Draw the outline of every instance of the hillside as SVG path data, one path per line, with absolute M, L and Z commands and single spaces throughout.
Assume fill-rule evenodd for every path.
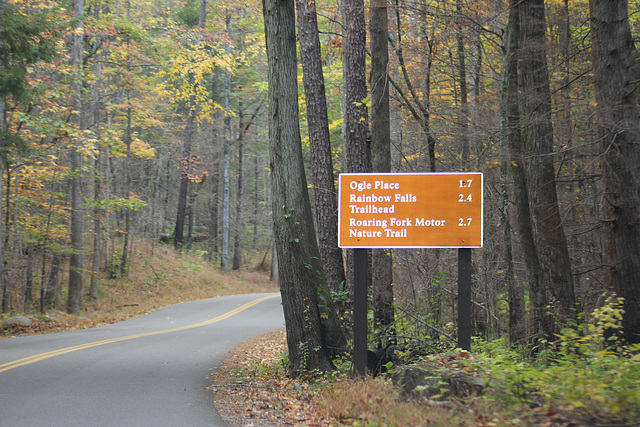
M 19 327 L 3 328 L 0 332 L 0 337 L 16 336 L 27 334 L 86 328 L 115 322 L 140 315 L 181 302 L 234 294 L 269 292 L 278 292 L 277 283 L 270 282 L 268 273 L 248 266 L 246 270 L 222 274 L 218 268 L 203 258 L 201 253 L 178 253 L 170 247 L 146 242 L 138 244 L 134 249 L 129 274 L 123 277 L 108 278 L 106 272 L 100 282 L 98 300 L 86 302 L 81 316 L 71 316 L 64 312 L 65 301 L 57 301 L 55 307 L 43 313 L 27 313 L 33 323 L 30 328 Z M 64 288 L 66 277 L 62 277 L 59 284 Z M 64 297 L 67 293 L 63 290 L 60 294 Z M 4 319 L 10 316 L 6 313 Z

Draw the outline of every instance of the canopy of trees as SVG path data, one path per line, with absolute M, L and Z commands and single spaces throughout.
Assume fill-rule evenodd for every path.
M 297 339 L 332 354 L 345 344 L 330 312 L 339 314 L 347 337 L 350 326 L 350 256 L 335 248 L 335 177 L 342 171 L 480 171 L 485 173 L 485 248 L 474 251 L 473 317 L 475 332 L 490 338 L 507 335 L 513 344 L 532 342 L 601 305 L 610 291 L 625 299 L 624 339 L 640 342 L 640 282 L 638 145 L 638 58 L 633 41 L 640 31 L 636 1 L 488 0 L 424 0 L 299 2 L 280 0 L 238 2 L 111 0 L 38 1 L 1 0 L 0 5 L 0 305 L 1 313 L 63 307 L 75 314 L 100 293 L 100 277 L 126 275 L 138 239 L 171 240 L 177 250 L 197 250 L 224 270 L 263 267 L 276 242 L 283 280 L 305 280 L 303 299 L 323 327 Z M 455 252 L 437 248 L 375 252 L 372 258 L 376 342 L 396 333 L 398 327 L 426 333 L 420 339 L 445 340 L 456 333 Z M 278 38 L 297 30 L 294 16 L 269 20 L 263 13 L 293 13 L 298 8 L 299 60 L 292 58 L 284 81 L 272 75 L 281 48 L 294 49 L 295 40 L 281 46 Z M 293 122 L 289 141 L 273 139 L 282 128 L 283 113 Z M 284 168 L 275 157 L 286 154 L 281 143 L 300 151 Z M 283 297 L 296 301 L 295 288 L 283 283 Z M 318 357 L 317 367 L 327 369 L 327 361 Z

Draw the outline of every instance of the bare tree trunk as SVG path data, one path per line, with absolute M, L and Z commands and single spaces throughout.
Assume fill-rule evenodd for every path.
M 240 270 L 241 262 L 242 257 L 241 248 L 243 225 L 243 204 L 244 182 L 244 143 L 245 129 L 243 103 L 240 98 L 238 108 L 238 122 L 239 132 L 237 141 L 238 145 L 237 188 L 236 200 L 235 231 L 235 240 L 232 270 Z
M 287 332 L 287 340 L 293 375 L 298 375 L 315 370 L 322 372 L 332 370 L 323 334 L 318 303 L 318 288 L 324 284 L 324 274 L 320 261 L 304 170 L 299 126 L 295 21 L 294 3 L 289 0 L 264 0 L 263 5 L 269 73 L 269 131 L 273 200 L 272 205 L 276 248 L 280 261 L 279 278 Z
M 470 142 L 468 132 L 468 118 L 469 114 L 468 95 L 466 68 L 466 51 L 464 42 L 462 20 L 462 4 L 461 0 L 456 0 L 457 27 L 456 39 L 457 43 L 458 70 L 460 93 L 460 107 L 458 115 L 458 120 L 459 136 L 461 147 L 461 170 L 469 170 Z
M 388 30 L 388 9 L 386 0 L 371 0 L 370 7 L 371 73 L 371 146 L 372 172 L 391 172 L 391 148 L 389 101 L 389 84 L 388 67 L 389 63 L 388 44 L 389 35 Z M 394 335 L 393 326 L 395 320 L 394 297 L 391 251 L 383 249 L 373 249 L 372 254 L 372 274 L 374 329 L 379 329 L 385 331 L 390 335 Z M 385 341 L 393 343 L 393 338 Z
M 191 150 L 192 144 L 196 129 L 197 99 L 196 101 L 197 83 L 194 76 L 190 73 L 189 77 L 191 90 L 191 94 L 189 98 L 189 109 L 187 115 L 185 134 L 183 145 L 183 152 L 181 166 L 181 173 L 176 220 L 174 235 L 174 245 L 175 249 L 181 249 L 184 243 L 184 230 L 186 222 L 188 204 L 189 176 L 189 168 L 192 161 Z M 207 0 L 200 0 L 200 12 L 198 26 L 203 31 L 206 25 L 206 6 Z
M 303 0 L 296 0 L 298 23 L 298 35 L 300 46 L 310 143 L 311 163 L 314 187 L 314 195 L 315 223 L 318 236 L 320 252 L 327 280 L 329 290 L 335 292 L 340 291 L 345 284 L 345 274 L 342 250 L 338 247 L 337 202 L 328 119 L 324 79 L 322 67 L 321 50 L 317 22 L 316 3 Z
M 221 266 L 221 270 L 225 273 L 229 271 L 229 252 L 230 230 L 230 157 L 231 131 L 231 114 L 230 109 L 231 83 L 231 71 L 226 69 L 225 74 L 224 101 L 224 140 L 223 163 L 223 172 L 222 225 L 221 254 L 220 258 Z M 231 14 L 227 14 L 226 19 L 226 28 L 228 34 L 230 30 Z M 228 56 L 231 52 L 230 42 L 226 41 L 225 49 Z
M 344 146 L 346 165 L 346 172 L 364 173 L 371 171 L 371 162 L 368 117 L 368 108 L 365 101 L 367 97 L 367 86 L 365 73 L 366 59 L 366 27 L 363 0 L 341 0 L 341 4 L 343 24 L 343 70 Z M 347 261 L 346 268 L 346 289 L 353 294 L 353 250 L 346 250 Z M 371 283 L 371 272 L 367 271 L 367 284 Z M 370 265 L 371 258 L 369 250 L 367 265 Z
M 277 282 L 279 280 L 278 267 L 277 252 L 276 247 L 274 242 L 272 253 L 271 265 L 270 274 L 270 281 L 275 281 Z
M 576 315 L 575 298 L 571 266 L 566 237 L 558 204 L 555 176 L 553 146 L 554 136 L 551 118 L 551 97 L 547 64 L 546 41 L 546 25 L 544 0 L 522 0 L 519 5 L 521 9 L 521 54 L 519 58 L 519 73 L 522 82 L 521 117 L 525 141 L 525 149 L 529 155 L 527 167 L 529 199 L 533 223 L 534 236 L 543 275 L 544 292 L 552 296 L 554 300 L 552 304 L 561 323 Z M 556 332 L 557 326 L 549 324 L 544 331 L 549 334 Z
M 514 165 L 509 166 L 510 141 L 519 137 L 519 132 L 516 127 L 518 118 L 517 105 L 512 104 L 515 102 L 514 93 L 507 93 L 514 90 L 516 86 L 515 80 L 517 73 L 516 57 L 509 57 L 517 48 L 517 42 L 519 25 L 516 21 L 512 21 L 515 17 L 512 11 L 508 21 L 504 36 L 505 43 L 503 61 L 503 86 L 501 90 L 501 103 L 500 107 L 501 119 L 501 143 L 500 168 L 501 190 L 499 207 L 503 240 L 503 267 L 509 300 L 509 340 L 512 346 L 526 338 L 526 317 L 524 295 L 524 285 L 516 282 L 513 259 L 512 231 L 509 194 L 509 170 L 518 166 Z M 518 176 L 519 171 L 514 171 Z
M 516 229 L 524 261 L 531 293 L 534 329 L 536 333 L 543 331 L 543 326 L 545 313 L 546 299 L 542 283 L 542 274 L 536 246 L 534 242 L 525 168 L 524 144 L 521 130 L 519 102 L 518 64 L 520 49 L 520 17 L 519 0 L 512 0 L 510 5 L 507 34 L 506 69 L 504 97 L 506 121 L 506 138 L 508 149 L 508 169 L 513 181 L 514 203 L 516 214 Z M 509 310 L 518 310 L 518 300 L 514 300 Z
M 630 29 L 627 0 L 590 0 L 590 12 L 592 36 L 592 53 L 594 68 L 597 109 L 597 128 L 599 137 L 604 185 L 604 200 L 605 230 L 607 241 L 607 282 L 618 296 L 624 298 L 624 312 L 622 324 L 626 341 L 633 343 L 640 343 L 640 256 L 638 250 L 640 243 L 640 125 L 638 109 L 638 57 Z
M 82 207 L 83 202 L 82 183 L 80 173 L 82 166 L 82 158 L 79 150 L 73 149 L 71 155 L 71 170 L 73 178 L 71 180 L 71 247 L 69 279 L 69 288 L 67 304 L 67 312 L 71 314 L 79 314 L 83 308 L 84 292 L 84 276 L 85 272 L 84 261 L 84 228 L 83 219 L 84 213 Z M 74 16 L 77 20 L 75 24 L 76 30 L 73 35 L 72 60 L 75 75 L 74 84 L 75 109 L 78 113 L 77 122 L 79 130 L 84 128 L 83 118 L 84 110 L 82 99 L 82 82 L 84 17 L 84 0 L 73 0 Z
M 60 269 L 63 259 L 63 255 L 59 254 L 54 254 L 51 267 L 50 267 L 46 281 L 46 285 L 44 294 L 43 299 L 45 308 L 49 308 L 52 307 L 55 300 L 56 295 L 58 292 L 58 280 Z
M 128 99 L 127 106 L 127 125 L 124 140 L 126 148 L 126 155 L 123 166 L 124 172 L 124 185 L 123 197 L 128 199 L 130 188 L 130 176 L 129 165 L 131 158 L 132 123 L 132 112 L 130 99 Z M 131 211 L 127 208 L 124 212 L 124 218 L 125 220 L 122 253 L 120 263 L 120 272 L 121 276 L 125 276 L 128 270 L 130 237 L 131 229 Z M 128 86 L 127 91 L 127 97 L 130 98 L 130 89 Z M 128 72 L 130 72 L 130 65 L 127 64 Z
M 26 261 L 25 284 L 25 288 L 23 298 L 23 313 L 30 313 L 32 308 L 33 296 L 33 266 L 34 264 L 33 247 L 27 247 L 25 253 L 26 251 Z
M 8 294 L 7 289 L 7 284 L 4 277 L 4 244 L 5 238 L 3 198 L 4 182 L 3 178 L 4 174 L 5 159 L 4 156 L 0 156 L 0 314 L 6 312 Z M 5 106 L 4 99 L 0 97 L 0 133 L 6 132 L 5 113 Z M 0 152 L 4 152 L 4 138 L 0 138 Z M 0 73 L 3 72 L 1 64 L 0 66 Z M 2 40 L 0 40 L 0 47 L 2 47 Z

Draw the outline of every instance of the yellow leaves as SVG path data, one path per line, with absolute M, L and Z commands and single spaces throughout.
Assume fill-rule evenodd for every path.
M 153 158 L 156 150 L 147 143 L 143 141 L 136 137 L 132 137 L 131 150 L 132 155 L 141 159 L 149 160 Z

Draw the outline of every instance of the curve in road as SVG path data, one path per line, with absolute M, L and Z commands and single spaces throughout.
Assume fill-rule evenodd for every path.
M 0 340 L 0 426 L 224 426 L 213 405 L 208 373 L 219 365 L 233 347 L 248 338 L 283 327 L 283 316 L 278 293 L 221 297 L 180 304 L 128 321 L 85 330 Z

